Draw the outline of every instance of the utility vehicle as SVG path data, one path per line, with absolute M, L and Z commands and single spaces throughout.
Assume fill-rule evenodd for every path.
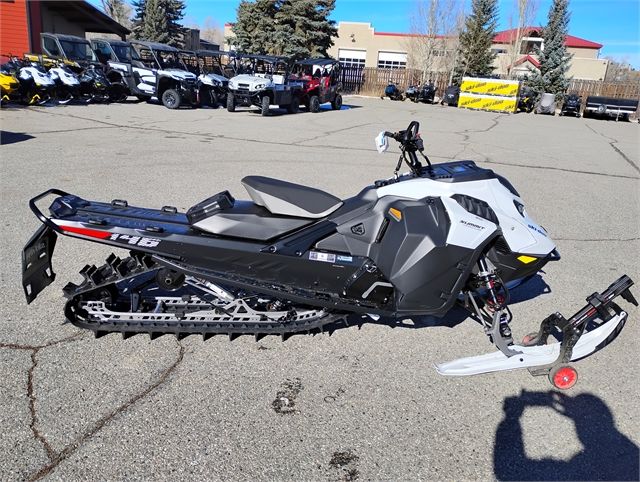
M 195 52 L 184 50 L 180 52 L 180 58 L 188 70 L 197 76 L 198 94 L 199 101 L 201 105 L 206 105 L 217 108 L 221 102 L 225 104 L 228 90 L 228 78 L 225 74 L 225 71 L 228 75 L 231 71 L 225 69 L 226 64 L 221 63 L 223 57 L 230 58 L 230 52 L 201 50 Z
M 255 55 L 242 55 L 240 59 L 240 73 L 229 80 L 227 100 L 227 108 L 228 112 L 234 112 L 237 106 L 258 106 L 262 116 L 267 116 L 270 111 L 270 105 L 276 105 L 290 113 L 298 112 L 303 93 L 303 83 L 299 81 L 290 79 L 289 59 L 282 57 Z
M 341 70 L 339 61 L 327 58 L 310 58 L 295 63 L 293 69 L 291 80 L 296 81 L 301 81 L 303 85 L 301 100 L 301 104 L 305 105 L 308 111 L 314 113 L 319 112 L 321 104 L 329 102 L 333 110 L 339 110 L 342 106 L 342 83 L 340 79 Z
M 189 72 L 184 64 L 180 59 L 178 49 L 170 46 L 154 42 L 138 41 L 124 42 L 108 39 L 93 39 L 93 48 L 98 52 L 98 57 L 107 62 L 108 67 L 107 76 L 112 82 L 118 82 L 127 87 L 128 93 L 137 97 L 141 100 L 150 100 L 153 96 L 159 99 L 167 108 L 174 109 L 178 108 L 182 105 L 197 105 L 197 80 L 195 74 Z

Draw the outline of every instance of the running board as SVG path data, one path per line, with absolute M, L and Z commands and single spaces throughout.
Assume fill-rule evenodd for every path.
M 551 344 L 530 346 L 513 345 L 509 348 L 522 353 L 508 357 L 500 351 L 472 357 L 463 358 L 440 364 L 435 365 L 437 372 L 442 375 L 451 376 L 464 376 L 526 368 L 536 368 L 551 367 L 561 356 L 561 342 L 556 342 Z M 623 328 L 628 316 L 626 312 L 622 311 L 609 320 L 590 332 L 583 334 L 574 346 L 570 360 L 575 361 L 588 356 L 592 354 L 613 340 Z

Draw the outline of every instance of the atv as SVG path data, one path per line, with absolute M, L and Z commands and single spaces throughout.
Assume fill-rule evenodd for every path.
M 226 102 L 228 87 L 228 79 L 224 74 L 230 70 L 225 70 L 225 66 L 222 62 L 222 58 L 232 56 L 229 52 L 203 50 L 196 51 L 198 52 L 186 51 L 180 51 L 180 58 L 186 66 L 188 70 L 197 76 L 198 94 L 200 105 L 210 106 L 216 108 L 222 103 Z
M 292 114 L 298 112 L 303 92 L 303 82 L 290 80 L 289 62 L 287 58 L 281 57 L 254 55 L 243 55 L 241 59 L 241 74 L 235 76 L 228 81 L 227 108 L 228 112 L 234 112 L 237 106 L 258 106 L 262 116 L 267 116 L 270 111 L 270 105 L 274 104 Z
M 340 80 L 340 63 L 335 60 L 327 58 L 310 58 L 295 63 L 294 68 L 294 73 L 291 77 L 292 80 L 302 81 L 303 85 L 303 90 L 301 99 L 301 103 L 304 104 L 309 112 L 315 113 L 319 112 L 321 104 L 329 102 L 333 110 L 340 110 L 342 106 L 342 83 Z
M 585 357 L 610 343 L 620 332 L 628 316 L 615 302 L 617 296 L 638 305 L 629 289 L 633 283 L 625 274 L 604 291 L 588 296 L 586 306 L 568 319 L 556 312 L 541 322 L 539 331 L 516 343 L 512 334 L 512 315 L 509 309 L 510 290 L 538 274 L 546 264 L 561 259 L 547 231 L 531 218 L 521 197 L 507 179 L 468 160 L 432 164 L 425 153 L 417 122 L 411 122 L 404 131 L 380 133 L 376 139 L 377 150 L 384 153 L 391 138 L 399 143 L 401 153 L 392 177 L 374 182 L 352 197 L 342 200 L 322 190 L 262 176 L 248 176 L 241 180 L 251 200 L 237 200 L 225 190 L 181 212 L 169 205 L 156 210 L 131 206 L 122 198 L 107 202 L 90 201 L 54 188 L 32 198 L 28 205 L 42 223 L 22 252 L 22 282 L 28 304 L 56 279 L 51 262 L 58 234 L 130 251 L 124 258 L 111 254 L 103 266 L 87 265 L 81 270 L 82 282 L 65 285 L 65 316 L 74 325 L 94 332 L 96 337 L 115 332 L 127 337 L 144 332 L 152 338 L 168 333 L 181 337 L 196 333 L 206 338 L 217 334 L 265 336 L 329 330 L 340 320 L 387 317 L 397 320 L 426 315 L 444 317 L 456 305 L 468 310 L 498 351 L 437 365 L 439 374 L 461 376 L 527 367 L 533 375 L 547 375 L 556 388 L 568 389 L 577 381 L 577 371 L 568 363 Z M 46 215 L 37 203 L 52 194 L 55 198 Z M 550 337 L 556 330 L 562 333 L 562 342 L 551 342 Z M 399 174 L 404 162 L 409 171 Z
M 404 101 L 405 99 L 404 95 L 402 90 L 397 87 L 394 82 L 390 82 L 385 89 L 384 94 L 379 98 L 383 99 L 387 96 L 390 100 L 399 101 Z
M 437 89 L 431 80 L 427 83 L 425 83 L 421 86 L 414 85 L 407 88 L 405 95 L 410 100 L 415 103 L 421 102 L 422 103 L 427 103 L 434 104 L 435 96 Z
M 563 103 L 560 111 L 559 116 L 564 116 L 569 115 L 574 116 L 578 118 L 581 116 L 581 107 L 582 99 L 577 93 L 573 93 L 566 96 Z

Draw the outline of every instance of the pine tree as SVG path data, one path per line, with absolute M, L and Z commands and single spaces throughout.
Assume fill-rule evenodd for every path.
M 155 41 L 178 47 L 183 46 L 185 28 L 178 22 L 183 18 L 185 5 L 183 0 L 137 0 L 132 3 L 135 11 L 132 26 L 133 38 L 144 40 Z
M 167 31 L 169 39 L 166 43 L 176 47 L 184 47 L 184 35 L 187 29 L 179 23 L 184 17 L 185 2 L 182 0 L 160 0 L 160 3 L 163 7 L 166 15 Z
M 132 5 L 134 10 L 134 14 L 132 20 L 132 37 L 135 39 L 143 39 L 142 32 L 144 24 L 144 17 L 146 4 L 146 0 L 133 0 Z
M 299 58 L 325 54 L 333 43 L 332 37 L 338 34 L 334 21 L 327 19 L 335 6 L 335 0 L 258 0 L 252 1 L 242 0 L 237 11 L 237 20 L 232 30 L 235 36 L 229 40 L 236 48 L 247 53 L 285 55 Z
M 314 56 L 327 56 L 327 51 L 333 44 L 332 38 L 338 34 L 334 21 L 327 19 L 335 7 L 335 0 L 283 0 L 280 5 L 275 17 L 276 27 L 276 34 L 274 40 L 274 53 L 290 56 L 296 58 L 304 58 Z
M 568 9 L 568 0 L 553 0 L 548 16 L 548 22 L 542 33 L 543 41 L 543 49 L 537 52 L 540 63 L 539 70 L 533 72 L 527 84 L 539 94 L 544 93 L 551 93 L 557 96 L 563 95 L 567 91 L 570 80 L 566 75 L 572 55 L 568 53 L 565 43 L 570 16 Z
M 232 29 L 235 36 L 231 39 L 231 43 L 240 51 L 252 54 L 263 54 L 272 53 L 273 43 L 275 32 L 275 24 L 274 20 L 277 11 L 276 0 L 258 0 L 254 1 L 242 0 L 239 5 L 237 11 L 237 19 Z
M 142 39 L 155 42 L 166 43 L 170 40 L 168 32 L 168 26 L 167 17 L 162 4 L 162 0 L 145 0 L 145 4 L 143 22 L 140 34 Z
M 464 28 L 459 40 L 460 44 L 459 51 L 460 62 L 456 72 L 458 79 L 463 76 L 488 76 L 494 71 L 493 63 L 496 54 L 491 49 L 497 23 L 498 13 L 497 0 L 472 0 L 472 13 L 466 18 Z

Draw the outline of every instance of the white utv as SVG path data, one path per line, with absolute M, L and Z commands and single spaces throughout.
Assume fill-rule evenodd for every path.
M 197 76 L 198 99 L 201 106 L 208 106 L 215 108 L 226 102 L 229 78 L 235 76 L 235 58 L 233 53 L 222 51 L 203 50 L 193 51 L 182 50 L 179 54 L 181 60 L 189 71 L 193 73 Z
M 141 41 L 126 42 L 110 39 L 93 39 L 92 45 L 99 59 L 108 65 L 107 76 L 111 82 L 120 82 L 128 89 L 129 93 L 141 100 L 149 100 L 155 97 L 167 108 L 176 109 L 183 105 L 197 105 L 197 80 L 195 75 L 189 71 L 179 58 L 177 49 L 167 45 L 153 42 Z
M 236 107 L 240 105 L 249 106 L 254 105 L 260 108 L 261 116 L 269 115 L 271 105 L 277 105 L 282 109 L 286 109 L 289 114 L 298 112 L 303 91 L 303 83 L 289 79 L 289 70 L 288 59 L 281 57 L 254 55 L 244 55 L 239 62 L 239 74 L 229 80 L 227 99 L 227 108 L 228 112 L 234 112 Z

